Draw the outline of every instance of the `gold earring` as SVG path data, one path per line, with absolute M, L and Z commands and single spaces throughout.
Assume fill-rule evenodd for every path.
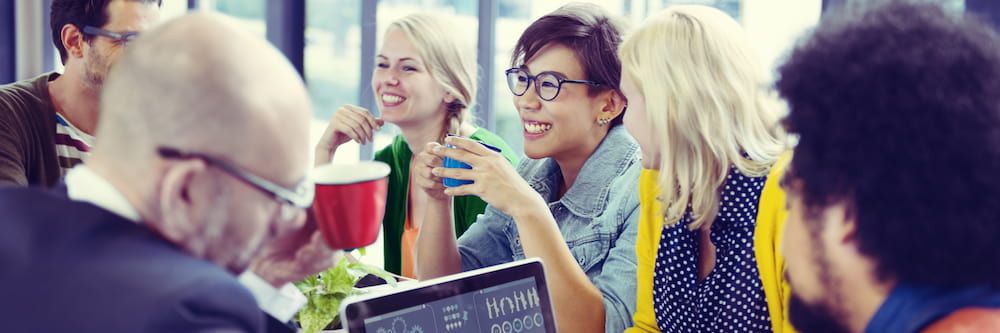
M 608 119 L 600 118 L 597 120 L 597 124 L 598 122 L 599 126 L 602 126 L 606 125 L 611 121 Z

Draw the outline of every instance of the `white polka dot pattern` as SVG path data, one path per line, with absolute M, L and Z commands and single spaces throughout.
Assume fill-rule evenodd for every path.
M 755 221 L 759 199 L 766 177 L 751 178 L 743 175 L 735 168 L 731 168 L 726 180 L 718 215 L 712 223 L 710 239 L 716 248 L 716 263 L 710 274 L 702 281 L 698 281 L 697 261 L 699 248 L 698 232 L 689 230 L 688 225 L 692 222 L 690 208 L 679 223 L 665 227 L 662 233 L 654 269 L 653 303 L 658 326 L 662 332 L 771 332 L 770 318 L 754 254 L 753 242 Z

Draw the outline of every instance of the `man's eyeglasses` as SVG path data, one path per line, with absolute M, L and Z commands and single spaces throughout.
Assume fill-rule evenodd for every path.
M 83 29 L 83 33 L 87 35 L 96 36 L 101 36 L 106 37 L 113 40 L 118 43 L 123 44 L 127 44 L 131 42 L 138 37 L 139 33 L 137 32 L 115 32 L 106 30 L 92 26 L 85 26 Z
M 169 159 L 200 159 L 241 180 L 274 198 L 282 204 L 282 218 L 287 217 L 286 211 L 295 211 L 292 209 L 285 209 L 294 207 L 303 209 L 311 206 L 314 196 L 314 184 L 310 181 L 304 180 L 293 189 L 288 189 L 260 177 L 238 168 L 229 163 L 217 158 L 202 154 L 191 152 L 185 152 L 177 149 L 166 147 L 158 147 L 157 152 L 162 158 Z
M 527 71 L 519 68 L 510 68 L 505 71 L 509 88 L 514 95 L 519 96 L 523 96 L 531 84 L 531 80 L 535 82 L 535 89 L 537 94 L 542 100 L 551 101 L 557 97 L 564 83 L 569 83 L 584 84 L 596 87 L 603 85 L 595 81 L 566 79 L 553 72 L 544 72 L 534 76 L 530 75 Z

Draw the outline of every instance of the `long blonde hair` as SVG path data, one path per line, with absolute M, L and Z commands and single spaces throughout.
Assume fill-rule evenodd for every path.
M 718 211 L 721 198 L 720 188 L 724 184 L 730 167 L 734 166 L 743 174 L 752 177 L 764 176 L 783 150 L 783 133 L 778 125 L 775 111 L 762 67 L 757 61 L 742 29 L 737 22 L 721 11 L 707 6 L 685 5 L 671 7 L 651 17 L 624 41 L 619 51 L 624 70 L 633 80 L 644 97 L 653 134 L 660 146 L 659 199 L 663 204 L 665 220 L 668 225 L 679 222 L 690 204 L 693 221 L 689 228 L 697 229 L 710 224 Z
M 470 110 L 475 102 L 476 92 L 475 68 L 467 55 L 463 53 L 453 37 L 449 37 L 447 32 L 449 28 L 444 22 L 449 18 L 443 16 L 426 13 L 416 13 L 404 17 L 392 22 L 388 29 L 398 29 L 405 34 L 417 50 L 432 78 L 444 88 L 446 92 L 456 99 L 446 107 L 446 114 L 441 141 L 447 133 L 459 134 L 462 124 L 474 122 Z

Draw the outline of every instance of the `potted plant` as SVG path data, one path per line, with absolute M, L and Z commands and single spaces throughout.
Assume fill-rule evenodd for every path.
M 337 264 L 325 271 L 315 276 L 300 281 L 295 284 L 298 288 L 307 298 L 308 302 L 298 313 L 297 319 L 304 333 L 315 333 L 339 325 L 339 312 L 340 304 L 346 297 L 362 293 L 361 289 L 355 287 L 358 281 L 366 275 L 372 275 L 382 279 L 394 287 L 396 285 L 396 281 L 391 274 L 380 268 L 349 259 L 351 253 L 347 253 Z M 364 256 L 364 249 L 358 249 L 357 253 Z

